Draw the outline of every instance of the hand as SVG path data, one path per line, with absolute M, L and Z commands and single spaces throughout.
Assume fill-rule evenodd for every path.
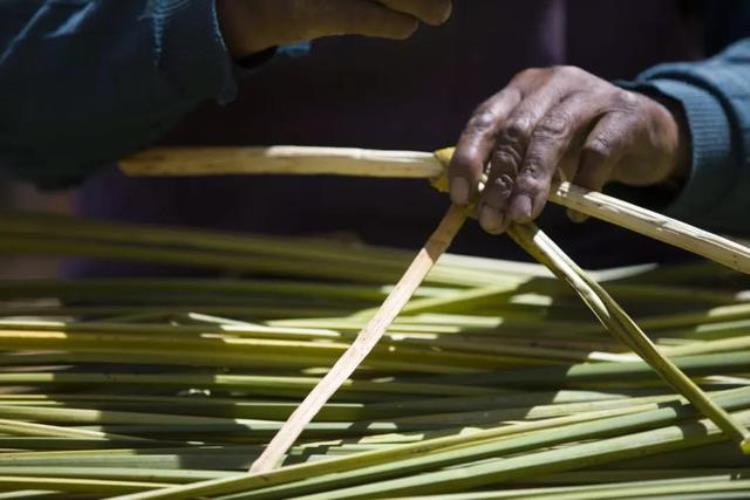
M 511 222 L 526 223 L 538 217 L 546 203 L 555 174 L 590 190 L 600 190 L 611 180 L 634 186 L 647 186 L 661 183 L 686 171 L 689 160 L 689 141 L 679 105 L 659 102 L 642 94 L 624 90 L 576 67 L 554 67 L 546 69 L 530 69 L 517 74 L 507 87 L 479 106 L 460 137 L 449 170 L 451 197 L 454 203 L 466 204 L 476 196 L 481 175 L 489 163 L 488 179 L 478 204 L 478 218 L 483 229 L 494 234 L 503 233 Z
M 219 19 L 223 35 L 232 55 L 239 58 L 278 45 L 306 41 L 326 36 L 352 34 L 395 39 L 406 39 L 418 29 L 419 21 L 434 25 L 442 24 L 449 18 L 452 6 L 451 0 L 235 0 L 216 0 Z

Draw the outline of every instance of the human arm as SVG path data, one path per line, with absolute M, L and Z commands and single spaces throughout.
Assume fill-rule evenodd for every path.
M 98 168 L 142 148 L 158 139 L 188 112 L 207 99 L 226 104 L 234 98 L 237 89 L 234 59 L 284 43 L 336 34 L 351 33 L 402 39 L 413 32 L 419 19 L 438 24 L 450 13 L 450 0 L 394 0 L 378 4 L 365 0 L 311 0 L 302 3 L 289 0 L 158 0 L 4 0 L 0 10 L 0 166 L 16 176 L 48 187 L 75 183 Z M 334 9 L 345 1 L 349 8 Z M 279 29 L 260 28 L 272 23 Z
M 480 107 L 462 134 L 450 171 L 454 201 L 475 194 L 477 180 L 485 164 L 490 164 L 488 185 L 479 202 L 479 221 L 485 229 L 494 233 L 504 232 L 510 222 L 524 222 L 538 216 L 547 200 L 550 185 L 559 169 L 567 179 L 590 189 L 600 189 L 611 180 L 633 187 L 627 194 L 636 198 L 649 187 L 671 186 L 675 194 L 659 208 L 674 216 L 717 230 L 749 231 L 750 224 L 743 215 L 750 205 L 742 195 L 750 186 L 750 170 L 747 163 L 749 125 L 750 39 L 738 43 L 714 58 L 698 63 L 661 65 L 646 72 L 626 90 L 576 68 L 550 68 L 521 73 L 509 86 Z M 469 188 L 464 190 L 459 179 L 466 179 Z

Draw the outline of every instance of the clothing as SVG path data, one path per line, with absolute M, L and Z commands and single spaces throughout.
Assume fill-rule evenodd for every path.
M 711 229 L 746 235 L 750 234 L 750 164 L 750 37 L 731 46 L 717 56 L 698 63 L 661 64 L 639 75 L 635 87 L 655 90 L 681 103 L 689 125 L 692 147 L 692 163 L 689 177 L 678 196 L 663 210 L 668 214 Z
M 237 89 L 233 63 L 227 52 L 219 30 L 214 1 L 168 0 L 1 0 L 0 8 L 0 164 L 19 178 L 33 181 L 43 186 L 63 186 L 78 182 L 97 169 L 156 141 L 188 112 L 207 99 L 227 103 L 235 98 Z

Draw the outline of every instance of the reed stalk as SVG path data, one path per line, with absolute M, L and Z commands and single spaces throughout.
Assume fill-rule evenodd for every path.
M 612 333 L 646 361 L 666 381 L 737 442 L 745 453 L 750 454 L 750 433 L 745 426 L 738 423 L 725 411 L 714 403 L 699 387 L 666 357 L 662 355 L 656 347 L 640 328 L 600 285 L 591 279 L 541 231 L 532 225 L 515 225 L 509 231 L 509 235 L 526 250 L 542 262 L 577 291 L 583 300 L 602 323 Z
M 300 175 L 325 173 L 335 175 L 409 177 L 431 179 L 438 189 L 447 189 L 444 167 L 454 152 L 450 147 L 439 151 L 433 156 L 421 152 L 387 151 L 287 146 L 276 146 L 268 148 L 215 148 L 164 149 L 142 153 L 124 161 L 121 167 L 129 175 L 217 175 L 230 173 L 259 174 L 275 173 Z M 565 207 L 606 221 L 697 254 L 744 273 L 750 273 L 750 248 L 739 243 L 601 193 L 593 192 L 563 182 L 550 191 L 550 200 Z
M 348 379 L 374 347 L 420 285 L 431 268 L 446 250 L 462 226 L 466 217 L 462 208 L 454 205 L 448 211 L 441 221 L 437 228 L 424 245 L 378 311 L 359 334 L 347 350 L 292 414 L 251 468 L 251 472 L 264 472 L 276 467 L 293 443 L 323 406 Z

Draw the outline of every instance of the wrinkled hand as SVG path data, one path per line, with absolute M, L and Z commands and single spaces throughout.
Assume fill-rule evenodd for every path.
M 466 204 L 476 196 L 481 175 L 489 164 L 487 181 L 477 207 L 480 225 L 489 233 L 503 233 L 511 222 L 526 223 L 539 216 L 546 203 L 555 176 L 592 190 L 601 190 L 608 181 L 616 181 L 633 186 L 655 185 L 683 174 L 689 159 L 687 132 L 678 105 L 659 102 L 645 95 L 624 90 L 576 67 L 554 67 L 546 69 L 530 69 L 517 74 L 508 86 L 479 106 L 460 137 L 449 170 L 451 197 L 454 203 Z
M 327 36 L 353 34 L 394 39 L 406 39 L 415 32 L 421 22 L 433 25 L 443 24 L 449 17 L 452 5 L 450 0 L 226 0 L 216 0 L 219 19 L 223 35 L 232 55 L 237 58 L 278 45 L 306 41 Z

